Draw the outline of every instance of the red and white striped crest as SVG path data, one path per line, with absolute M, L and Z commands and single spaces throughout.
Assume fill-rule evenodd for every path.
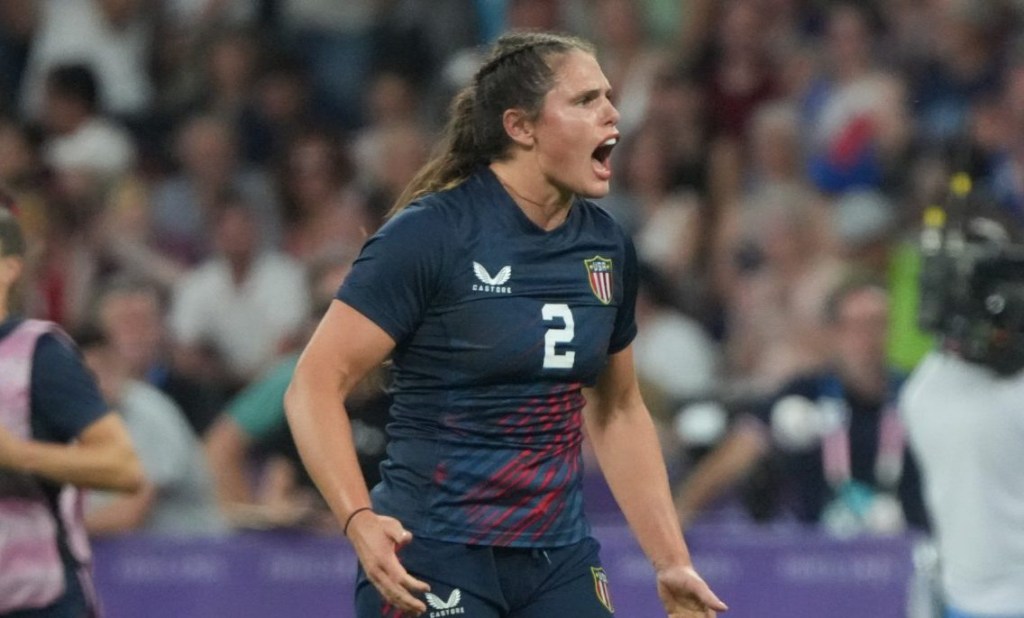
M 599 601 L 607 608 L 610 613 L 614 613 L 614 610 L 611 598 L 607 575 L 602 567 L 590 567 L 594 581 L 596 595 Z
M 583 261 L 588 273 L 589 282 L 593 293 L 603 304 L 609 304 L 613 298 L 612 260 L 598 256 Z

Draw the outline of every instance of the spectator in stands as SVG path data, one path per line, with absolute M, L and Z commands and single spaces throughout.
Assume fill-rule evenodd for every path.
M 254 83 L 250 104 L 240 120 L 239 133 L 241 148 L 245 160 L 254 165 L 264 165 L 272 163 L 285 153 L 289 142 L 310 126 L 326 127 L 332 134 L 336 124 L 314 99 L 307 67 L 295 56 L 284 50 L 273 50 L 268 52 Z
M 301 264 L 279 252 L 262 248 L 258 226 L 249 203 L 241 195 L 229 193 L 218 197 L 214 205 L 213 230 L 217 252 L 185 277 L 175 289 L 169 319 L 177 366 L 184 374 L 197 378 L 203 376 L 219 376 L 231 391 L 242 386 L 270 367 L 283 354 L 293 348 L 309 310 L 308 294 Z
M 201 80 L 197 98 L 192 104 L 197 112 L 216 116 L 236 124 L 251 103 L 255 79 L 260 61 L 260 47 L 254 32 L 240 28 L 217 31 L 204 52 L 204 79 Z
M 393 71 L 382 71 L 373 75 L 366 93 L 363 104 L 366 123 L 354 136 L 351 147 L 355 169 L 363 175 L 357 180 L 364 186 L 371 184 L 372 180 L 371 175 L 380 156 L 384 134 L 398 126 L 416 125 L 422 122 L 422 117 L 418 104 L 422 97 L 415 82 L 407 76 Z
M 826 335 L 832 346 L 829 367 L 799 375 L 761 406 L 737 420 L 722 444 L 702 461 L 676 493 L 681 520 L 688 522 L 772 455 L 780 460 L 783 477 L 768 496 L 777 504 L 790 492 L 793 512 L 801 522 L 818 522 L 837 535 L 861 532 L 896 533 L 906 524 L 920 529 L 927 526 L 918 470 L 909 452 L 894 404 L 903 378 L 887 366 L 885 351 L 888 304 L 886 291 L 870 279 L 854 275 L 833 290 L 824 309 L 829 327 Z M 756 505 L 760 516 L 776 514 L 772 504 Z
M 319 497 L 301 462 L 286 421 L 283 399 L 298 360 L 297 352 L 283 359 L 228 403 L 225 412 L 210 429 L 205 441 L 205 449 L 213 471 L 221 507 L 235 525 L 246 526 L 313 524 L 333 521 L 324 502 Z M 378 467 L 385 455 L 386 436 L 384 427 L 389 418 L 391 399 L 385 391 L 386 367 L 382 366 L 347 397 L 346 406 L 352 420 L 353 437 L 362 473 L 372 487 L 381 479 Z M 307 328 L 310 334 L 329 305 L 352 262 L 349 258 L 336 255 L 319 257 L 308 269 L 313 308 Z M 280 476 L 282 467 L 286 468 L 285 476 L 299 479 L 298 483 L 274 484 L 273 479 Z M 251 469 L 257 474 L 255 483 L 250 477 Z M 272 457 L 279 460 L 271 466 Z
M 748 180 L 748 193 L 767 186 L 781 184 L 807 184 L 803 177 L 805 159 L 801 137 L 799 112 L 795 105 L 786 101 L 772 101 L 759 106 L 754 113 L 751 120 L 750 145 L 750 158 Z
M 679 405 L 689 400 L 710 396 L 720 388 L 721 373 L 720 350 L 699 322 L 684 313 L 680 308 L 677 291 L 662 273 L 647 265 L 640 265 L 636 317 L 638 324 L 638 333 L 633 345 L 638 378 L 654 386 L 675 405 L 669 410 L 674 413 Z M 658 417 L 657 411 L 652 405 L 652 412 Z
M 242 165 L 238 158 L 236 133 L 228 121 L 211 116 L 197 116 L 185 121 L 178 130 L 176 145 L 181 171 L 154 186 L 150 216 L 152 241 L 159 250 L 183 264 L 194 265 L 208 256 L 213 249 L 210 234 L 218 200 L 226 192 L 238 192 L 250 207 L 260 230 L 262 242 L 267 247 L 278 247 L 281 233 L 280 213 L 269 180 L 261 171 Z
M 643 5 L 629 0 L 599 0 L 595 5 L 593 13 L 595 35 L 595 41 L 600 51 L 601 60 L 616 96 L 621 118 L 618 126 L 624 139 L 628 138 L 644 121 L 653 84 L 663 59 L 646 35 L 646 25 Z
M 827 65 L 804 96 L 803 107 L 808 128 L 809 176 L 815 187 L 826 193 L 839 193 L 852 189 L 878 188 L 891 181 L 890 176 L 903 174 L 901 164 L 908 148 L 911 122 L 907 113 L 905 86 L 900 78 L 881 72 L 875 51 L 879 38 L 868 7 L 853 3 L 839 3 L 830 10 L 827 26 Z
M 152 88 L 147 67 L 152 40 L 151 24 L 143 0 L 46 0 L 41 2 L 39 20 L 24 79 L 21 101 L 23 111 L 30 119 L 38 118 L 41 112 L 46 77 L 54 66 L 69 62 L 86 64 L 96 75 L 98 100 L 105 109 L 118 116 L 136 116 L 145 112 L 152 99 Z
M 765 395 L 776 390 L 796 375 L 821 366 L 827 358 L 827 342 L 823 337 L 822 310 L 829 290 L 841 277 L 841 263 L 833 255 L 831 221 L 829 214 L 813 193 L 801 187 L 777 186 L 753 196 L 742 213 L 748 245 L 737 259 L 739 271 L 727 297 L 728 333 L 726 342 L 727 370 L 732 379 L 747 390 Z
M 367 201 L 361 192 L 354 187 L 354 172 L 351 162 L 337 136 L 329 131 L 310 129 L 298 134 L 289 142 L 278 177 L 286 218 L 284 249 L 296 259 L 311 260 L 339 249 L 353 251 L 359 248 L 370 233 L 376 230 L 378 223 L 368 210 Z
M 741 142 L 745 140 L 750 116 L 759 104 L 775 97 L 777 86 L 769 53 L 766 27 L 765 7 L 753 0 L 731 0 L 719 4 L 721 16 L 714 30 L 714 38 L 704 47 L 697 60 L 697 69 L 707 89 L 709 118 L 713 135 Z
M 19 222 L 31 246 L 39 247 L 47 232 L 50 216 L 45 194 L 46 187 L 43 166 L 40 155 L 38 141 L 30 130 L 23 124 L 13 119 L 0 116 L 0 186 L 10 192 L 19 206 Z
M 126 275 L 117 275 L 104 283 L 96 299 L 93 319 L 125 365 L 129 379 L 144 382 L 159 389 L 178 405 L 196 434 L 202 437 L 221 408 L 225 397 L 218 385 L 207 376 L 192 377 L 182 374 L 172 363 L 169 337 L 167 332 L 165 295 L 160 288 L 147 280 Z
M 282 0 L 278 3 L 282 26 L 287 37 L 295 43 L 302 57 L 308 64 L 317 96 L 322 98 L 339 117 L 342 127 L 348 129 L 359 125 L 360 101 L 371 66 L 370 50 L 377 2 L 373 0 L 349 0 L 345 2 L 330 0 Z
M 92 173 L 101 175 L 100 180 L 109 180 L 129 171 L 135 161 L 135 147 L 130 135 L 122 128 L 103 117 L 98 84 L 94 71 L 84 64 L 55 65 L 46 75 L 43 103 L 43 122 L 49 136 L 44 146 L 44 159 L 55 171 L 67 173 Z
M 131 378 L 127 362 L 99 329 L 91 328 L 80 331 L 78 338 L 87 365 L 96 376 L 103 396 L 118 410 L 138 451 L 146 479 L 143 489 L 133 494 L 120 496 L 104 492 L 90 492 L 86 495 L 85 514 L 86 528 L 92 536 L 118 535 L 133 532 L 172 536 L 201 536 L 218 534 L 226 530 L 214 497 L 212 481 L 199 443 L 180 410 L 171 399 L 152 386 Z
M 91 616 L 96 609 L 89 564 L 90 554 L 81 514 L 81 487 L 135 492 L 142 486 L 143 474 L 124 423 L 103 400 L 91 375 L 85 369 L 72 341 L 52 323 L 22 318 L 19 284 L 25 266 L 26 242 L 12 211 L 0 207 L 0 363 L 0 491 L 0 611 L 3 615 Z
M 919 66 L 914 66 L 907 72 L 910 80 L 915 119 L 922 139 L 936 145 L 954 142 L 960 138 L 967 124 L 971 104 L 980 97 L 990 95 L 997 91 L 1003 78 L 1007 33 L 1013 28 L 1007 22 L 998 2 L 949 2 L 928 5 L 929 17 L 937 36 L 933 35 L 933 54 Z
M 367 177 L 369 184 L 365 189 L 369 200 L 368 206 L 374 231 L 386 214 L 393 206 L 407 184 L 425 162 L 430 151 L 430 137 L 420 126 L 413 124 L 403 124 L 385 128 L 376 135 L 378 142 L 375 146 L 376 158 L 369 164 Z

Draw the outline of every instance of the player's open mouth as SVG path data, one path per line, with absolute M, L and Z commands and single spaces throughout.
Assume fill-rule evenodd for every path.
M 611 153 L 618 141 L 618 137 L 614 136 L 607 139 L 593 151 L 592 158 L 594 162 L 594 167 L 598 177 L 604 180 L 610 179 L 612 170 L 610 159 Z

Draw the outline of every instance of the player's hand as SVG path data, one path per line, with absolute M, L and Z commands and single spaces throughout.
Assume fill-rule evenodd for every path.
M 660 569 L 657 575 L 657 585 L 658 593 L 670 618 L 714 618 L 719 611 L 725 611 L 729 608 L 712 592 L 706 583 L 692 567 L 682 565 Z
M 403 567 L 397 557 L 397 551 L 412 541 L 412 534 L 395 518 L 378 515 L 370 511 L 356 515 L 350 522 L 348 536 L 354 547 L 364 571 L 386 602 L 412 616 L 420 616 L 427 610 L 426 605 L 412 594 L 430 591 L 429 585 L 411 576 Z

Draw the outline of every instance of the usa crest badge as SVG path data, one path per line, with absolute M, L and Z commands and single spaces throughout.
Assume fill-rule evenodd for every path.
M 610 613 L 614 613 L 610 592 L 607 575 L 602 567 L 591 567 L 591 570 L 594 582 L 596 595 L 598 599 L 606 608 Z
M 588 274 L 588 278 L 591 289 L 595 296 L 604 304 L 608 304 L 612 301 L 613 297 L 612 260 L 608 258 L 604 258 L 600 256 L 596 256 L 592 258 L 583 260 L 585 266 Z

